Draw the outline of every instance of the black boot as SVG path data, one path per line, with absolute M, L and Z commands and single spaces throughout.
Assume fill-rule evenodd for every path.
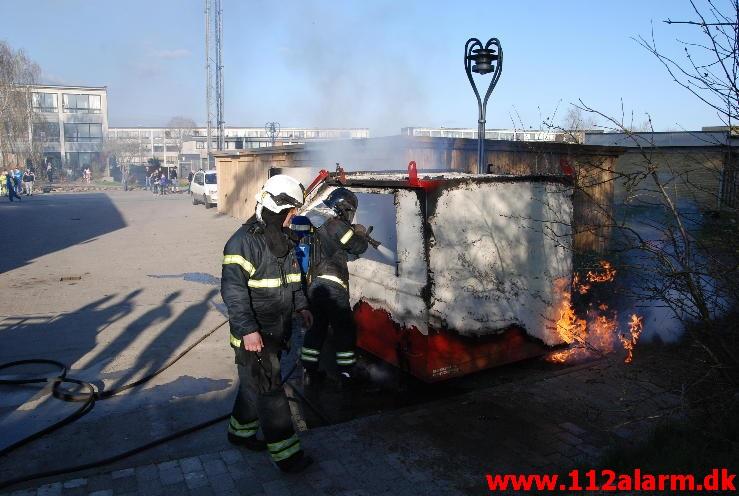
M 294 474 L 301 472 L 307 468 L 313 463 L 313 459 L 301 450 L 290 457 L 280 461 L 275 462 L 278 467 L 282 472 Z
M 228 431 L 228 441 L 232 444 L 243 447 L 253 451 L 263 451 L 267 449 L 267 445 L 265 441 L 257 438 L 256 435 L 245 437 L 237 436 Z

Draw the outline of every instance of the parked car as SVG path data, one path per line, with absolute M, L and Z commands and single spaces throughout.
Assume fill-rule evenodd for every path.
M 198 171 L 193 178 L 190 189 L 193 204 L 202 203 L 208 208 L 216 206 L 218 201 L 217 186 L 217 178 L 216 171 Z

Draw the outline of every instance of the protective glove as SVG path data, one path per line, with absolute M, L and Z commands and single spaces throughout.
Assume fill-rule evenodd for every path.
M 360 224 L 353 224 L 352 228 L 355 234 L 360 236 L 365 238 L 368 234 L 368 229 L 364 226 Z

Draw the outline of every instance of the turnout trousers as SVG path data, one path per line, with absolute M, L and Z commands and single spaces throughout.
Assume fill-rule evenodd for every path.
M 333 331 L 333 340 L 336 353 L 336 362 L 339 372 L 350 372 L 356 362 L 355 354 L 356 342 L 356 328 L 349 300 L 349 294 L 347 288 L 341 283 L 318 276 L 312 283 L 308 292 L 309 300 L 314 319 L 313 325 L 306 333 L 301 351 L 301 360 L 306 370 L 317 370 L 321 352 L 327 335 L 329 324 Z
M 255 435 L 260 427 L 273 461 L 281 462 L 301 451 L 300 440 L 295 432 L 287 398 L 283 387 L 280 370 L 280 358 L 281 350 L 278 346 L 270 345 L 265 342 L 265 346 L 260 353 L 246 351 L 242 348 L 236 350 L 239 381 L 238 391 L 227 431 L 236 436 L 246 438 Z

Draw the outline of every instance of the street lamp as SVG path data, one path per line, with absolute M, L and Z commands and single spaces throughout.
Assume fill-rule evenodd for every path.
M 478 174 L 485 174 L 485 136 L 486 108 L 488 100 L 501 75 L 503 60 L 502 46 L 497 38 L 491 38 L 484 46 L 477 38 L 470 38 L 465 45 L 465 55 L 464 60 L 466 73 L 477 99 L 479 115 L 478 122 Z M 492 73 L 492 78 L 484 99 L 482 99 L 472 76 L 472 71 L 481 75 Z

